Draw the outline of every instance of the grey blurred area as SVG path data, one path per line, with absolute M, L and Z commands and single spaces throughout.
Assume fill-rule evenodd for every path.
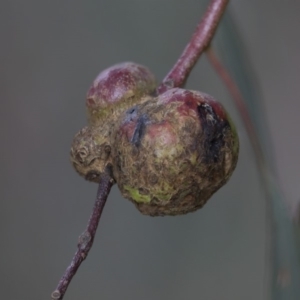
M 1 131 L 0 232 L 1 236 L 0 259 L 0 299 L 17 300 L 50 299 L 50 295 L 75 252 L 78 235 L 83 231 L 92 208 L 97 186 L 85 181 L 76 174 L 69 161 L 69 149 L 74 134 L 86 124 L 85 106 L 84 101 L 86 92 L 96 75 L 105 68 L 122 61 L 134 61 L 148 66 L 160 81 L 176 60 L 190 37 L 208 2 L 203 0 L 94 0 L 26 1 L 2 1 L 0 13 L 0 97 L 2 106 L 0 112 Z M 226 106 L 237 126 L 241 144 L 240 158 L 236 171 L 227 185 L 217 192 L 202 210 L 180 217 L 153 218 L 141 215 L 130 202 L 122 198 L 117 187 L 113 188 L 104 211 L 93 248 L 71 284 L 64 299 L 100 299 L 104 300 L 121 299 L 205 299 L 214 300 L 241 299 L 245 300 L 264 299 L 265 251 L 267 242 L 265 202 L 252 151 L 242 123 L 226 90 L 203 56 L 190 77 L 187 87 L 210 93 Z M 266 123 L 270 127 L 277 166 L 289 208 L 295 206 L 300 197 L 299 138 L 300 81 L 299 1 L 244 1 L 232 0 L 229 9 L 237 27 L 250 64 L 259 83 L 266 114 Z

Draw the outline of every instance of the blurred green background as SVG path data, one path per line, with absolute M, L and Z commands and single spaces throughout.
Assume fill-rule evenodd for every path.
M 48 299 L 75 251 L 78 236 L 85 228 L 98 186 L 85 181 L 76 174 L 69 161 L 69 149 L 74 134 L 86 124 L 84 99 L 86 92 L 96 75 L 105 68 L 122 61 L 134 61 L 148 66 L 160 81 L 175 62 L 194 30 L 208 2 L 203 0 L 113 0 L 7 1 L 1 2 L 0 23 L 1 44 L 0 51 L 0 96 L 2 107 L 0 111 L 1 132 L 0 231 L 1 236 L 0 259 L 0 282 L 1 298 L 11 300 Z M 236 170 L 229 183 L 214 195 L 202 210 L 180 217 L 147 217 L 140 214 L 130 202 L 122 198 L 115 186 L 107 203 L 93 248 L 71 284 L 65 299 L 144 299 L 213 299 L 228 299 L 259 300 L 264 298 L 265 247 L 269 238 L 266 234 L 265 203 L 252 151 L 242 123 L 226 90 L 204 56 L 197 65 L 188 82 L 187 87 L 209 93 L 225 105 L 237 124 L 241 145 L 240 159 Z M 300 2 L 295 0 L 253 1 L 232 0 L 229 6 L 230 15 L 234 18 L 238 33 L 226 32 L 239 43 L 260 87 L 261 97 L 266 112 L 265 121 L 271 129 L 277 166 L 290 209 L 296 206 L 300 194 L 299 131 L 300 62 L 299 19 Z M 224 43 L 221 51 L 231 51 L 231 43 Z M 223 31 L 219 31 L 216 38 L 221 40 Z

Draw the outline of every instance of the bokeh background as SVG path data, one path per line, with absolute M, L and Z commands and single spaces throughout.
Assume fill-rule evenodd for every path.
M 96 75 L 105 68 L 122 61 L 134 61 L 148 66 L 160 81 L 178 57 L 193 31 L 208 2 L 203 0 L 113 0 L 5 1 L 1 2 L 0 19 L 0 97 L 1 101 L 0 118 L 1 145 L 0 152 L 1 167 L 0 194 L 0 289 L 2 298 L 11 300 L 48 299 L 76 249 L 77 237 L 85 228 L 98 187 L 81 179 L 74 171 L 69 161 L 69 149 L 74 134 L 86 124 L 84 99 L 86 92 Z M 193 71 L 187 87 L 204 91 L 213 95 L 227 107 L 237 125 L 241 143 L 240 159 L 236 170 L 229 183 L 214 195 L 204 208 L 194 213 L 178 217 L 151 218 L 141 215 L 130 202 L 122 198 L 115 186 L 106 205 L 92 251 L 71 284 L 64 299 L 144 299 L 245 299 L 264 299 L 264 286 L 265 252 L 267 240 L 265 202 L 252 151 L 242 123 L 226 90 L 204 56 Z M 216 39 L 223 39 L 226 32 L 240 45 L 257 85 L 259 98 L 252 101 L 261 101 L 266 113 L 264 119 L 270 130 L 273 142 L 272 146 L 288 206 L 293 208 L 299 200 L 300 191 L 299 136 L 300 59 L 299 18 L 300 2 L 295 0 L 251 1 L 232 0 L 229 9 L 239 35 L 219 30 Z M 224 43 L 222 49 L 230 52 L 230 43 Z

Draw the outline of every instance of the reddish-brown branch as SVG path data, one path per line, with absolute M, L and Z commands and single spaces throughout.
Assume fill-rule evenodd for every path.
M 214 35 L 221 18 L 229 1 L 230 0 L 211 0 L 206 12 L 204 16 L 197 27 L 196 30 L 187 46 L 178 60 L 171 70 L 163 80 L 157 90 L 159 95 L 160 94 L 171 88 L 176 87 L 182 87 L 187 79 L 192 69 L 198 60 L 200 56 L 206 49 L 209 45 Z
M 86 230 L 80 235 L 78 243 L 78 249 L 75 254 L 69 266 L 60 280 L 56 289 L 51 296 L 53 300 L 63 299 L 63 297 L 74 275 L 76 274 L 77 270 L 83 261 L 87 256 L 92 246 L 98 225 L 101 215 L 109 193 L 111 188 L 113 184 L 113 180 L 109 174 L 106 173 L 101 177 L 99 185 L 96 199 L 92 213 L 88 222 Z

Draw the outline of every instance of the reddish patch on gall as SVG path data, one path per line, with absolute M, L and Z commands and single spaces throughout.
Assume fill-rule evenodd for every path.
M 160 138 L 160 142 L 165 145 L 173 145 L 176 141 L 176 137 L 174 133 L 173 128 L 174 126 L 167 121 L 162 121 L 162 122 L 154 124 L 149 125 L 147 128 L 147 135 L 150 139 L 154 141 Z

